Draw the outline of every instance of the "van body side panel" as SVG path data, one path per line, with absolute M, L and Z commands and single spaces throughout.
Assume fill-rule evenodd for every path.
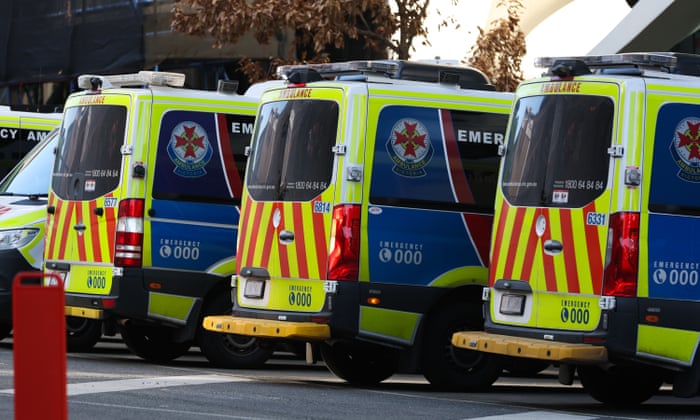
M 227 115 L 222 113 L 182 110 L 167 110 L 173 105 L 161 106 L 155 104 L 154 109 L 155 116 L 160 122 L 154 160 L 155 164 L 152 198 L 149 210 L 151 217 L 146 220 L 151 229 L 149 237 L 152 246 L 146 248 L 152 268 L 217 272 L 229 261 L 232 269 L 235 258 L 235 246 L 239 212 L 236 205 L 240 199 L 241 181 L 233 154 L 232 143 L 236 146 L 239 157 L 248 142 L 249 134 L 231 133 L 231 127 L 252 127 L 254 120 L 252 115 Z M 232 139 L 232 134 L 237 134 L 240 138 Z
M 642 213 L 641 228 L 646 227 L 644 239 L 640 239 L 640 262 L 638 295 L 640 300 L 637 352 L 640 356 L 689 366 L 697 355 L 700 332 L 700 324 L 688 321 L 687 317 L 700 303 L 700 246 L 695 239 L 700 233 L 700 102 L 698 89 L 672 89 L 662 84 L 650 85 L 647 96 L 649 167 L 651 171 L 648 181 L 647 210 Z
M 422 321 L 436 301 L 448 293 L 449 289 L 471 285 L 486 285 L 495 184 L 499 166 L 498 147 L 503 144 L 509 109 L 509 102 L 499 108 L 494 98 L 479 98 L 479 103 L 454 104 L 449 96 L 427 95 L 419 100 L 403 98 L 403 92 L 388 92 L 379 87 L 372 89 L 369 101 L 367 173 L 370 181 L 366 209 L 363 205 L 367 256 L 361 260 L 361 267 L 367 267 L 368 275 L 360 280 L 370 283 L 360 299 L 359 335 L 405 345 L 413 345 Z M 380 298 L 380 304 L 368 305 L 368 298 Z M 487 106 L 494 99 L 494 107 Z

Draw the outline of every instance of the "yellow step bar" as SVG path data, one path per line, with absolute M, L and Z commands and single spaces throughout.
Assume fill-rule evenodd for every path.
M 65 316 L 71 316 L 83 318 L 95 319 L 100 320 L 98 319 L 103 319 L 103 310 L 99 309 L 88 308 L 68 306 L 65 306 Z
M 328 325 L 311 322 L 292 322 L 271 320 L 250 318 L 234 317 L 229 315 L 206 316 L 203 321 L 203 327 L 207 330 L 216 332 L 270 338 L 281 338 L 315 340 L 322 340 L 330 338 L 330 328 Z
M 540 339 L 527 338 L 487 333 L 482 331 L 466 331 L 454 333 L 452 337 L 452 343 L 455 347 L 510 356 L 522 357 L 545 360 L 556 362 L 602 363 L 608 360 L 606 347 L 587 344 L 557 342 Z

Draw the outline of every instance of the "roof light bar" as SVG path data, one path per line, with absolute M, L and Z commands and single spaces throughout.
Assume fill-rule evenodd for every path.
M 535 59 L 535 67 L 550 67 L 557 61 L 570 61 L 577 60 L 583 62 L 589 66 L 632 65 L 641 65 L 658 67 L 659 66 L 671 67 L 677 64 L 677 60 L 676 56 L 657 54 L 624 53 L 620 54 L 593 56 L 550 57 L 540 57 Z
M 326 63 L 295 65 L 285 65 L 277 67 L 277 75 L 283 78 L 295 71 L 305 69 L 312 69 L 326 76 L 334 76 L 340 74 L 369 72 L 382 73 L 392 76 L 397 73 L 399 66 L 397 62 L 387 61 L 360 60 L 354 61 L 335 63 Z
M 633 66 L 651 69 L 655 69 L 671 73 L 700 75 L 700 59 L 696 56 L 687 54 L 668 52 L 650 52 L 648 53 L 624 53 L 608 55 L 585 56 L 540 57 L 535 59 L 535 66 L 541 68 L 551 68 L 555 63 L 567 61 L 571 62 L 576 61 L 582 62 L 591 68 Z
M 141 85 L 160 86 L 183 87 L 185 82 L 185 75 L 180 73 L 145 71 L 141 71 L 137 73 L 116 75 L 82 75 L 78 77 L 78 86 L 82 89 L 93 89 L 93 80 L 98 79 L 101 83 L 102 89 L 114 88 L 128 86 Z
M 286 65 L 277 67 L 277 75 L 285 80 L 295 73 L 299 74 L 303 72 L 312 70 L 326 78 L 341 77 L 348 81 L 348 75 L 366 75 L 370 73 L 383 77 L 400 80 L 407 80 L 458 86 L 464 89 L 468 88 L 486 90 L 495 90 L 483 73 L 473 68 L 467 67 L 398 60 L 359 60 L 346 62 L 297 65 Z

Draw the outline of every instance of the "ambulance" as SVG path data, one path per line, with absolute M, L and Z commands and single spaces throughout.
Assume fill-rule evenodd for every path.
M 272 351 L 251 338 L 209 333 L 201 328 L 203 315 L 230 313 L 229 278 L 235 271 L 235 251 L 242 181 L 246 160 L 244 150 L 249 144 L 259 98 L 235 93 L 232 83 L 220 82 L 218 91 L 184 89 L 184 74 L 144 71 L 134 74 L 79 76 L 78 83 L 82 90 L 67 98 L 48 198 L 45 257 L 45 272 L 59 274 L 65 286 L 66 315 L 100 323 L 105 336 L 120 334 L 130 351 L 148 361 L 167 362 L 185 354 L 191 346 L 198 346 L 210 362 L 221 367 L 253 366 L 265 362 Z
M 0 178 L 4 177 L 20 160 L 42 140 L 47 137 L 50 131 L 61 123 L 61 112 L 37 112 L 27 111 L 24 106 L 14 105 L 12 106 L 0 106 Z
M 48 187 L 57 139 L 58 128 L 53 130 L 36 145 L 30 151 L 0 182 L 0 339 L 7 337 L 12 329 L 12 286 L 15 275 L 20 272 L 29 271 L 38 271 L 42 269 L 44 244 L 44 230 L 46 215 Z
M 664 382 L 672 385 L 675 396 L 697 396 L 700 383 L 700 319 L 700 247 L 696 241 L 700 226 L 700 56 L 672 53 L 627 53 L 601 56 L 541 58 L 537 63 L 547 71 L 541 78 L 522 83 L 517 90 L 497 190 L 489 285 L 484 291 L 487 313 L 484 331 L 460 331 L 452 337 L 456 348 L 549 361 L 559 366 L 559 380 L 567 385 L 578 379 L 586 392 L 599 402 L 622 405 L 639 404 L 656 394 Z
M 483 74 L 471 68 L 393 60 L 378 60 L 278 67 L 277 72 L 286 84 L 266 90 L 261 99 L 243 191 L 236 274 L 232 279 L 233 313 L 228 316 L 209 316 L 204 319 L 205 329 L 226 334 L 234 333 L 269 340 L 289 339 L 307 343 L 307 360 L 314 361 L 320 356 L 335 375 L 353 384 L 376 384 L 399 372 L 422 372 L 434 385 L 442 387 L 478 388 L 490 385 L 500 373 L 500 367 L 475 351 L 453 351 L 449 342 L 455 330 L 482 327 L 481 290 L 487 281 L 487 268 L 494 195 L 500 160 L 497 153 L 503 139 L 512 101 L 511 93 L 495 92 Z

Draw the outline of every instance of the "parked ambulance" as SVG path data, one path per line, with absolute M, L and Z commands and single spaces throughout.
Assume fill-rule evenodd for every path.
M 7 337 L 12 329 L 12 286 L 15 275 L 20 272 L 42 270 L 44 243 L 44 230 L 46 215 L 48 188 L 57 140 L 58 129 L 54 129 L 49 135 L 43 138 L 0 182 L 0 339 Z
M 326 365 L 339 377 L 354 384 L 375 384 L 399 372 L 422 372 L 435 386 L 477 389 L 491 384 L 500 373 L 500 366 L 476 351 L 451 351 L 450 339 L 455 330 L 482 327 L 481 290 L 486 283 L 494 195 L 499 165 L 498 149 L 504 138 L 513 94 L 496 92 L 482 73 L 470 68 L 401 61 L 382 60 L 279 67 L 277 72 L 287 83 L 269 89 L 262 95 L 244 184 L 237 257 L 237 275 L 232 278 L 234 314 L 205 317 L 205 329 L 226 334 L 234 333 L 268 340 L 291 339 L 310 343 L 309 349 L 319 348 Z M 310 361 L 319 356 L 310 351 Z
M 487 308 L 485 332 L 466 331 L 455 334 L 452 342 L 457 348 L 544 360 L 560 365 L 560 382 L 570 385 L 577 374 L 585 390 L 598 401 L 614 404 L 637 404 L 655 395 L 664 381 L 673 385 L 674 394 L 687 397 L 697 395 L 700 387 L 700 319 L 700 248 L 696 240 L 700 227 L 700 56 L 671 53 L 633 53 L 616 55 L 539 59 L 539 65 L 547 69 L 544 77 L 523 83 L 517 89 L 497 192 L 489 287 L 484 292 Z
M 17 106 L 0 106 L 0 178 L 4 177 L 29 151 L 48 135 L 51 130 L 61 123 L 61 112 L 46 113 L 26 111 Z
M 84 75 L 77 80 L 82 91 L 72 94 L 67 100 L 49 192 L 45 270 L 62 276 L 65 287 L 66 315 L 101 323 L 104 334 L 113 335 L 118 332 L 132 352 L 145 359 L 158 362 L 173 360 L 197 345 L 212 363 L 225 367 L 253 366 L 266 361 L 273 349 L 260 346 L 254 338 L 208 333 L 201 328 L 203 315 L 230 313 L 229 280 L 236 268 L 235 253 L 242 182 L 246 160 L 244 150 L 249 144 L 259 97 L 235 94 L 229 84 L 221 83 L 219 91 L 202 91 L 183 88 L 185 77 L 182 73 L 144 72 L 132 74 L 104 76 Z

